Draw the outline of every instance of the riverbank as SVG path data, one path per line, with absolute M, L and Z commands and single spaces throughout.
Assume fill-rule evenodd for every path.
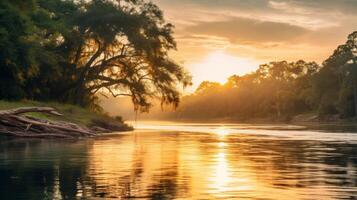
M 154 121 L 166 123 L 174 122 L 179 123 L 184 123 L 223 124 L 237 124 L 256 125 L 260 125 L 264 127 L 267 125 L 289 125 L 301 127 L 306 127 L 302 129 L 317 130 L 328 130 L 340 132 L 350 131 L 353 132 L 357 132 L 357 120 L 354 118 L 340 119 L 338 115 L 331 115 L 319 116 L 317 113 L 312 112 L 306 113 L 288 117 L 284 117 L 278 118 L 273 116 L 271 117 L 240 118 L 229 117 L 221 118 L 215 118 L 201 119 L 193 118 L 195 119 L 181 118 L 150 118 L 152 119 L 138 117 L 140 121 L 146 122 L 150 122 Z M 301 128 L 298 129 L 301 130 Z
M 95 135 L 102 133 L 106 133 L 133 130 L 133 128 L 124 123 L 121 117 L 111 117 L 105 113 L 93 112 L 77 106 L 52 102 L 22 101 L 14 102 L 0 101 L 0 110 L 11 110 L 19 108 L 27 108 L 21 115 L 18 114 L 14 114 L 3 117 L 2 122 L 0 118 L 1 132 L 5 135 L 22 136 L 26 137 L 30 136 L 36 137 L 41 135 L 42 133 L 44 137 L 51 136 L 51 134 L 57 134 L 58 136 L 77 135 L 69 133 L 72 131 L 79 133 L 78 136 Z M 47 108 L 45 111 L 36 109 L 33 111 L 29 108 Z M 55 112 L 47 110 L 52 107 Z M 89 134 L 84 134 L 86 132 Z

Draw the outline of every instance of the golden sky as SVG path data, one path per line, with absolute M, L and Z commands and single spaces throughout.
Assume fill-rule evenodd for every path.
M 178 52 L 171 52 L 174 59 L 184 65 L 193 75 L 194 89 L 201 81 L 206 80 L 222 82 L 231 74 L 244 74 L 257 68 L 259 64 L 271 61 L 283 60 L 294 61 L 300 59 L 308 61 L 316 61 L 320 63 L 331 54 L 334 49 L 345 41 L 348 34 L 355 30 L 357 26 L 357 0 L 223 0 L 152 0 L 164 11 L 165 19 L 175 25 L 175 35 L 178 45 Z

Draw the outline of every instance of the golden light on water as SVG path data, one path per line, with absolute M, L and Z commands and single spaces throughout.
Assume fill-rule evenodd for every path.
M 213 176 L 210 178 L 210 182 L 212 183 L 210 187 L 213 189 L 212 192 L 219 193 L 226 192 L 229 188 L 227 186 L 231 180 L 230 176 L 230 167 L 228 161 L 226 157 L 226 144 L 224 141 L 224 137 L 228 134 L 228 130 L 223 126 L 220 127 L 214 130 L 214 134 L 215 133 L 219 136 L 218 149 L 218 153 L 215 155 L 214 160 L 215 165 L 213 166 L 214 170 Z
M 168 178 L 175 178 L 171 176 L 177 176 L 178 179 L 184 179 L 190 176 L 190 188 L 192 191 L 192 198 L 201 198 L 202 192 L 208 193 L 215 197 L 226 197 L 225 192 L 229 192 L 237 190 L 245 191 L 251 187 L 247 174 L 243 173 L 238 177 L 234 177 L 233 173 L 234 169 L 231 163 L 228 150 L 229 145 L 225 141 L 229 131 L 225 126 L 221 126 L 212 132 L 217 135 L 217 141 L 212 148 L 212 153 L 202 152 L 201 143 L 191 143 L 187 141 L 183 143 L 171 141 L 158 141 L 157 139 L 147 140 L 143 140 L 144 136 L 137 135 L 136 139 L 129 137 L 123 138 L 121 143 L 112 143 L 96 141 L 91 152 L 93 158 L 90 163 L 93 174 L 99 174 L 93 177 L 98 185 L 109 185 L 104 192 L 119 193 L 125 192 L 125 188 L 121 188 L 119 184 L 122 180 L 117 178 L 113 178 L 112 175 L 123 177 L 130 176 L 131 187 L 137 192 L 144 191 L 149 191 L 151 186 L 155 185 L 157 180 L 152 178 L 158 173 L 164 178 L 166 177 L 165 173 L 161 174 L 160 170 L 167 169 L 178 170 L 176 173 L 170 172 Z M 138 165 L 146 169 L 138 174 L 134 174 L 137 172 L 123 171 L 118 171 L 118 169 L 130 169 L 133 164 Z M 138 144 L 140 144 L 140 148 L 136 148 Z M 134 180 L 142 180 L 138 183 Z M 133 195 L 136 192 L 131 191 Z M 115 156 L 112 155 L 115 151 Z
M 232 172 L 234 171 L 230 163 L 229 153 L 227 152 L 228 146 L 226 142 L 227 137 L 230 133 L 230 129 L 225 126 L 221 126 L 213 131 L 218 137 L 217 149 L 217 153 L 213 159 L 213 163 L 214 163 L 212 176 L 210 178 L 211 185 L 209 187 L 211 188 L 210 192 L 215 193 L 215 196 L 220 197 L 228 197 L 224 194 L 233 191 L 248 191 L 253 189 L 255 185 L 255 180 L 252 179 L 247 171 L 250 171 L 250 169 L 242 169 L 241 173 L 235 174 Z
M 218 147 L 223 148 L 221 147 L 226 147 L 227 145 L 227 144 L 223 142 L 220 142 L 216 145 L 218 145 Z
M 228 190 L 226 189 L 230 189 L 227 186 L 231 180 L 230 175 L 228 162 L 226 158 L 226 154 L 223 152 L 221 152 L 216 155 L 216 164 L 214 167 L 215 170 L 214 175 L 211 179 L 212 183 L 213 183 L 211 186 L 214 192 L 223 192 Z
M 326 192 L 324 188 L 295 188 L 297 182 L 291 181 L 285 181 L 281 183 L 288 185 L 288 189 L 274 186 L 281 177 L 280 171 L 284 169 L 276 159 L 277 155 L 264 151 L 264 156 L 258 152 L 262 146 L 251 146 L 245 135 L 236 135 L 229 127 L 222 125 L 214 128 L 210 134 L 184 133 L 178 139 L 177 134 L 166 132 L 155 134 L 149 132 L 127 135 L 116 140 L 96 140 L 90 150 L 90 159 L 88 165 L 88 172 L 102 193 L 108 193 L 114 196 L 129 195 L 135 197 L 150 196 L 152 191 L 172 194 L 182 195 L 182 199 L 205 199 L 230 198 L 237 195 L 243 198 L 256 198 L 264 196 L 273 199 L 283 199 L 287 196 L 297 199 L 302 190 L 312 193 L 316 191 Z M 173 191 L 167 190 L 167 188 L 175 190 Z
M 216 129 L 215 128 L 213 132 L 221 136 L 225 136 L 229 134 L 229 131 L 226 127 L 222 126 L 220 127 Z

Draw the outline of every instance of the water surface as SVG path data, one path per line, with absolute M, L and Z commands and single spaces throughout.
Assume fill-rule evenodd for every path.
M 280 126 L 276 125 L 262 126 L 235 124 L 177 124 L 138 124 L 136 132 L 120 133 L 99 138 L 76 141 L 48 140 L 1 140 L 0 145 L 0 199 L 160 199 L 301 199 L 357 199 L 357 134 L 348 132 L 313 131 L 297 126 Z

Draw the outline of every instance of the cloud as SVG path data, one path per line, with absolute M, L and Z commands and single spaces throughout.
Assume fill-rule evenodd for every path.
M 270 2 L 269 0 L 269 7 L 270 7 L 277 10 L 289 13 L 293 13 L 297 14 L 306 15 L 312 14 L 316 11 L 312 10 L 314 9 L 298 6 L 291 3 L 286 2 L 276 1 L 271 0 Z
M 356 15 L 357 4 L 357 0 L 218 0 L 182 0 L 178 1 L 168 0 L 157 0 L 153 1 L 161 5 L 176 7 L 184 5 L 188 8 L 199 7 L 203 9 L 215 9 L 213 10 L 222 9 L 228 10 L 235 9 L 243 11 L 241 12 L 250 11 L 271 11 L 274 9 L 284 7 L 288 5 L 295 7 L 313 11 L 334 12 L 346 13 L 347 12 Z
M 311 31 L 305 28 L 285 23 L 266 21 L 262 21 L 254 19 L 234 17 L 224 21 L 210 22 L 202 22 L 195 24 L 197 25 L 190 26 L 185 29 L 186 32 L 190 33 L 220 37 L 224 37 L 233 43 L 248 44 L 275 43 L 290 41 L 295 39 Z
M 200 59 L 214 50 L 225 50 L 239 57 L 247 57 L 263 61 L 288 59 L 287 60 L 303 59 L 321 61 L 329 56 L 338 45 L 344 43 L 347 35 L 357 28 L 357 0 L 182 0 L 178 1 L 170 0 L 153 0 L 164 12 L 165 18 L 176 26 L 175 33 L 179 50 L 175 55 L 180 61 L 189 62 Z
M 182 0 L 178 1 L 166 0 L 154 0 L 165 10 L 165 16 L 172 22 L 179 25 L 178 27 L 188 26 L 192 24 L 194 20 L 199 21 L 206 21 L 210 22 L 215 21 L 221 21 L 229 18 L 236 17 L 250 18 L 258 20 L 293 24 L 299 26 L 311 29 L 316 29 L 330 27 L 336 27 L 340 25 L 340 21 L 345 17 L 344 11 L 351 9 L 345 2 L 344 0 L 339 0 L 343 3 L 336 3 L 335 1 L 323 0 L 317 0 L 311 1 L 301 0 L 297 1 L 293 0 L 248 0 L 206 0 L 202 1 L 192 0 Z
M 297 6 L 302 7 L 313 9 L 317 11 L 324 12 L 336 13 L 337 12 L 346 14 L 347 13 L 351 14 L 356 15 L 357 4 L 357 0 L 313 0 L 315 1 L 309 0 L 291 0 L 287 2 L 289 2 L 293 5 Z

